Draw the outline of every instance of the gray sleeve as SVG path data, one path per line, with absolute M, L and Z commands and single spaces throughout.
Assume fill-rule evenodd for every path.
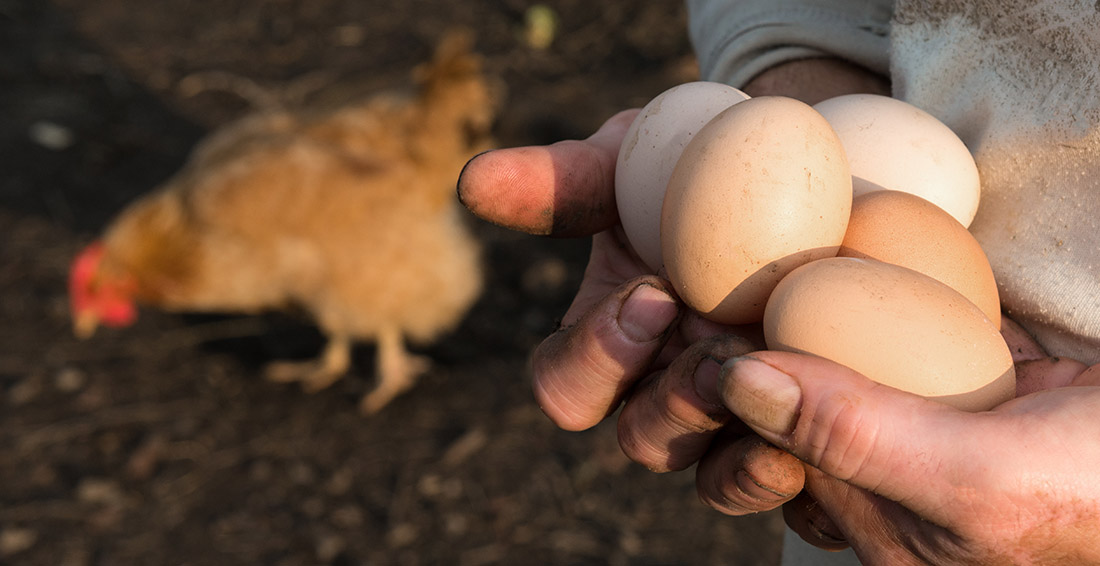
M 757 74 L 770 67 L 790 60 L 830 56 L 845 59 L 885 75 L 889 72 L 889 30 L 894 0 L 687 0 L 690 37 L 699 61 L 702 79 L 726 83 L 739 88 Z

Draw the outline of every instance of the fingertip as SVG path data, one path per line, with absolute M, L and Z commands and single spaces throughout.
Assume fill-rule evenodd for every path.
M 599 408 L 594 409 L 587 403 L 579 403 L 584 399 L 578 396 L 576 391 L 554 375 L 541 374 L 536 371 L 532 385 L 533 393 L 536 403 L 544 414 L 560 429 L 572 432 L 580 432 L 591 428 L 597 424 L 604 418 L 606 411 L 601 412 Z
M 797 495 L 802 490 L 805 480 L 804 466 L 797 459 L 754 435 L 730 440 L 719 440 L 711 451 L 701 460 L 697 470 L 696 483 L 698 495 L 705 504 L 725 514 L 732 515 L 742 515 L 775 509 Z
M 584 430 L 597 424 L 618 407 L 623 397 L 636 381 L 649 372 L 649 366 L 661 351 L 678 319 L 680 308 L 655 277 L 646 276 L 630 281 L 592 306 L 573 324 L 552 334 L 534 350 L 531 360 L 534 394 L 544 412 L 560 427 L 567 430 Z
M 802 492 L 783 506 L 783 512 L 784 520 L 788 527 L 807 543 L 821 549 L 831 551 L 842 551 L 850 546 L 841 530 L 818 502 L 806 492 Z
M 520 147 L 486 151 L 477 155 L 467 162 L 460 174 L 457 185 L 458 200 L 475 215 L 484 220 L 502 227 L 535 235 L 548 235 L 552 232 L 554 221 L 554 196 L 552 166 L 547 149 L 542 147 Z
M 1016 387 L 1016 396 L 1020 397 L 1043 390 L 1067 386 L 1074 382 L 1088 367 L 1083 363 L 1070 358 L 1050 357 L 1019 362 L 1015 363 Z

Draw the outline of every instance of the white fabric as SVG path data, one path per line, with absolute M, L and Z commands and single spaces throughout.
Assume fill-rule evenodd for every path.
M 920 2 L 900 0 L 893 38 L 892 69 L 895 95 L 931 112 L 959 134 L 975 156 L 983 182 L 982 200 L 971 230 L 983 246 L 994 269 L 1006 313 L 1032 333 L 1051 354 L 1070 357 L 1089 364 L 1100 363 L 1100 60 L 1100 7 L 1094 1 L 972 0 L 951 3 L 953 10 L 923 8 Z
M 690 38 L 698 58 L 702 77 L 709 80 L 740 86 L 760 72 L 781 62 L 810 57 L 833 56 L 850 60 L 883 74 L 888 71 L 888 30 L 894 0 L 687 0 Z

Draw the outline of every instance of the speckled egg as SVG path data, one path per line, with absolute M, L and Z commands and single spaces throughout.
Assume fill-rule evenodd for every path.
M 663 92 L 651 100 L 641 111 L 629 127 L 618 155 L 615 180 L 616 200 L 621 222 L 627 238 L 640 258 L 656 273 L 663 265 L 660 242 L 660 217 L 666 188 L 673 169 L 683 150 L 699 129 L 720 112 L 750 97 L 740 90 L 721 83 L 698 81 L 678 85 Z
M 809 105 L 786 97 L 756 97 L 724 110 L 699 130 L 683 152 L 670 177 L 661 217 L 661 244 L 667 276 L 685 303 L 708 319 L 727 324 L 760 322 L 769 295 L 779 280 L 801 264 L 837 254 L 847 226 L 852 199 L 851 176 L 841 143 L 826 120 Z

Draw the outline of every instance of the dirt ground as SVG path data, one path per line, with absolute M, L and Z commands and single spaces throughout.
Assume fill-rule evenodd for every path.
M 490 288 L 458 331 L 423 351 L 437 362 L 418 387 L 369 420 L 356 413 L 357 400 L 372 382 L 371 345 L 358 348 L 353 376 L 316 395 L 262 380 L 259 368 L 271 358 L 315 355 L 322 338 L 310 326 L 289 317 L 180 316 L 144 311 L 137 325 L 77 342 L 69 328 L 64 278 L 69 260 L 122 206 L 173 173 L 202 134 L 267 100 L 288 105 L 349 96 L 400 83 L 450 25 L 472 27 L 492 70 L 505 80 L 510 95 L 496 130 L 503 146 L 584 136 L 618 109 L 641 104 L 663 89 L 695 77 L 680 0 L 548 1 L 560 21 L 552 45 L 538 50 L 523 35 L 527 1 L 465 0 L 461 2 L 349 0 L 157 0 L 0 0 L 0 394 L 0 563 L 60 566 L 125 565 L 593 564 L 760 565 L 774 562 L 781 520 L 775 514 L 728 518 L 698 503 L 692 471 L 658 476 L 628 461 L 618 451 L 613 421 L 581 434 L 559 431 L 541 414 L 530 394 L 526 364 L 529 350 L 557 324 L 581 277 L 588 241 L 538 239 L 475 223 L 487 251 Z

